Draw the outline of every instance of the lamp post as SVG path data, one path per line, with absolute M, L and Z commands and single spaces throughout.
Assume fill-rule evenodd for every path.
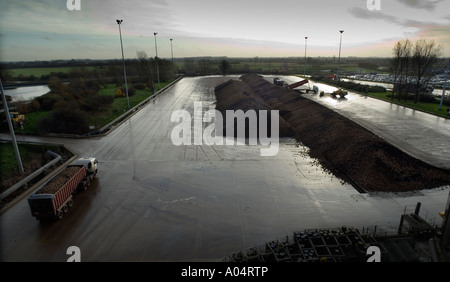
M 445 96 L 447 84 L 449 74 L 450 66 L 450 60 L 449 58 L 447 68 L 446 77 L 443 88 L 443 90 L 440 102 L 439 110 L 443 109 L 442 108 L 443 101 Z
M 16 139 L 15 134 L 10 115 L 9 110 L 6 99 L 3 89 L 3 85 L 1 79 L 0 80 L 0 93 L 2 100 L 4 108 L 4 110 L 6 118 L 12 139 L 12 143 L 14 148 L 17 164 L 18 162 L 18 168 L 21 173 L 25 172 L 24 171 L 23 165 L 21 159 L 20 153 L 18 147 Z
M 157 47 L 157 43 L 156 38 L 157 32 L 154 32 L 155 44 L 156 55 L 155 59 L 157 68 L 157 72 L 158 86 L 158 90 L 160 90 L 160 82 L 159 73 L 158 58 Z
M 173 39 L 172 38 L 170 39 L 171 45 L 171 54 L 172 60 L 173 76 L 175 76 L 175 68 L 173 58 L 173 48 L 172 43 Z
M 129 100 L 128 96 L 128 92 L 127 81 L 125 65 L 124 56 L 122 40 L 121 33 L 121 27 L 120 27 L 123 20 L 116 20 L 117 23 L 119 27 L 120 40 L 121 44 L 122 58 L 123 63 L 124 77 L 125 82 L 126 96 L 128 108 L 130 108 Z
M 345 30 L 341 30 L 339 31 L 340 33 L 340 42 L 339 51 L 338 66 L 338 70 L 337 77 L 339 83 L 340 80 L 340 63 L 341 49 L 342 39 L 342 35 L 344 31 Z
M 304 76 L 306 76 L 306 55 L 307 45 L 307 41 L 308 37 L 305 37 L 305 56 L 304 61 L 305 59 L 304 64 Z

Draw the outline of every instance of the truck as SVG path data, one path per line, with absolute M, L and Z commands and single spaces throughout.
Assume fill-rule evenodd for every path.
M 96 158 L 90 157 L 88 158 L 80 158 L 68 165 L 48 180 L 29 196 L 28 201 L 31 211 L 32 216 L 38 220 L 47 219 L 59 220 L 66 214 L 73 203 L 73 197 L 80 192 L 87 190 L 91 182 L 95 177 L 98 171 L 98 162 Z
M 20 112 L 10 112 L 10 116 L 12 124 L 15 129 L 21 127 L 25 124 L 26 120 L 24 115 L 19 113 Z
M 273 83 L 278 86 L 284 87 L 285 82 L 279 78 L 278 79 L 277 77 L 273 79 Z
M 344 98 L 348 93 L 347 91 L 341 89 L 337 89 L 337 90 L 333 92 L 329 95 L 331 95 L 331 97 L 336 98 L 339 96 L 340 98 Z
M 301 86 L 309 82 L 307 79 L 303 79 L 303 80 L 297 82 L 289 85 L 288 87 L 289 89 L 293 89 L 297 87 Z

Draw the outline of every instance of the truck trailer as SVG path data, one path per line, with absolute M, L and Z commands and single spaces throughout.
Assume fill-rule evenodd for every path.
M 73 196 L 82 191 L 86 190 L 89 186 L 92 179 L 96 176 L 98 169 L 98 161 L 94 158 L 82 158 L 69 165 L 59 172 L 30 195 L 28 201 L 32 214 L 37 220 L 46 219 L 61 219 L 73 204 Z

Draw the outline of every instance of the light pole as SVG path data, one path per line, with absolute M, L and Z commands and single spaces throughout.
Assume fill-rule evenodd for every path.
M 339 51 L 338 66 L 338 70 L 337 77 L 339 83 L 340 81 L 340 63 L 341 49 L 342 39 L 342 35 L 344 31 L 345 30 L 341 30 L 339 31 L 340 33 L 340 42 Z
M 307 45 L 307 41 L 308 37 L 305 37 L 305 56 L 304 60 L 305 58 L 304 65 L 304 76 L 306 76 L 306 55 Z
M 124 56 L 122 40 L 121 33 L 121 27 L 120 27 L 123 20 L 116 20 L 117 23 L 119 27 L 120 40 L 121 44 L 122 58 L 123 63 L 124 77 L 125 82 L 126 96 L 128 108 L 130 108 L 129 100 L 128 96 L 128 92 L 127 81 L 125 65 Z
M 155 44 L 156 55 L 155 59 L 157 68 L 157 72 L 158 86 L 158 90 L 160 90 L 160 82 L 159 73 L 158 58 L 157 47 L 157 43 L 156 38 L 157 32 L 154 32 Z
M 1 79 L 0 80 L 0 93 L 4 107 L 4 110 L 6 118 L 10 131 L 11 136 L 12 138 L 12 142 L 14 149 L 16 157 L 16 160 L 18 164 L 19 171 L 23 174 L 24 170 L 20 155 L 20 154 L 15 136 L 14 127 L 13 127 L 8 107 L 5 95 L 3 89 L 3 85 Z
M 171 45 L 171 50 L 172 64 L 173 72 L 173 76 L 175 76 L 175 70 L 173 58 L 173 48 L 172 43 L 173 39 L 172 38 L 170 39 Z
M 450 66 L 450 60 L 449 58 L 447 68 L 446 77 L 443 88 L 443 90 L 440 102 L 439 110 L 443 109 L 442 108 L 442 106 L 446 90 L 447 83 L 449 74 Z

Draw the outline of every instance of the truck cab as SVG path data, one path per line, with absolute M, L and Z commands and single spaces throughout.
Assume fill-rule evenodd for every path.
M 87 170 L 88 175 L 89 174 L 93 174 L 94 178 L 98 171 L 98 161 L 96 158 L 92 157 L 84 157 L 77 159 L 74 163 L 74 164 L 79 165 L 85 165 Z

